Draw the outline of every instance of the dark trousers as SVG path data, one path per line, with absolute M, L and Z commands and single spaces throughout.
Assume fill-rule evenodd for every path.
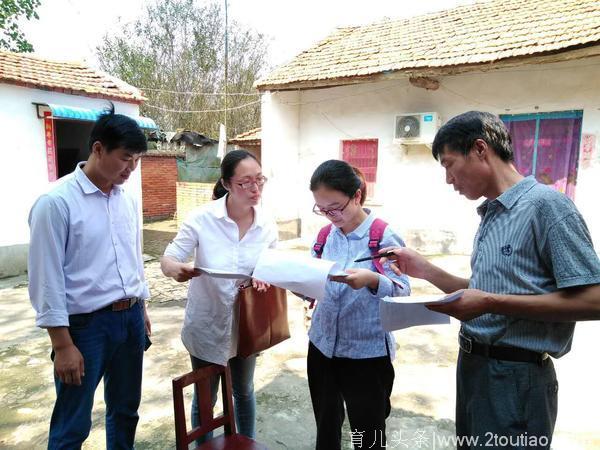
M 458 358 L 457 376 L 456 431 L 459 450 L 483 447 L 501 449 L 549 449 L 557 414 L 557 400 L 558 384 L 552 361 L 549 357 L 542 364 L 504 361 L 470 354 L 461 351 Z
M 48 450 L 79 449 L 90 432 L 92 409 L 95 391 L 101 379 L 104 379 L 104 396 L 106 407 L 106 448 L 110 450 L 133 449 L 136 428 L 138 421 L 138 409 L 141 397 L 142 366 L 145 340 L 143 309 L 139 302 L 130 309 L 116 312 L 104 310 L 86 314 L 70 315 L 69 320 L 69 331 L 75 345 L 83 356 L 85 371 L 81 386 L 65 384 L 55 377 L 57 398 L 51 418 Z
M 317 427 L 316 450 L 336 450 L 341 448 L 341 430 L 344 419 L 344 402 L 347 410 L 351 429 L 351 441 L 356 449 L 367 448 L 375 449 L 386 448 L 385 420 L 391 412 L 390 398 L 394 379 L 394 370 L 389 356 L 363 359 L 337 358 L 329 358 L 322 354 L 311 342 L 308 349 L 307 365 L 309 388 Z

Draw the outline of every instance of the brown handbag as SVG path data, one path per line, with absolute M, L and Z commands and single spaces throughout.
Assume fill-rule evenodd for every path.
M 251 287 L 241 288 L 238 296 L 239 304 L 239 327 L 238 350 L 237 355 L 244 358 L 253 355 L 269 348 L 285 340 L 290 337 L 287 315 L 287 295 L 286 290 L 272 285 L 264 292 L 259 292 Z

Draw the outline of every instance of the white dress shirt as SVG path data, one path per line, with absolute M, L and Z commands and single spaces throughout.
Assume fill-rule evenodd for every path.
M 53 190 L 39 198 L 31 209 L 29 220 L 31 234 L 28 261 L 30 299 L 36 312 L 36 325 L 42 327 L 69 326 L 68 315 L 93 312 L 123 298 L 138 297 L 145 299 L 149 297 L 149 291 L 144 278 L 141 248 L 141 229 L 136 199 L 126 194 L 122 186 L 115 185 L 109 195 L 105 194 L 89 180 L 82 169 L 84 163 L 79 163 L 74 172 L 61 179 Z
M 193 212 L 183 224 L 176 237 L 167 247 L 164 254 L 182 262 L 186 261 L 190 254 L 195 250 L 194 267 L 206 267 L 240 273 L 252 273 L 261 252 L 268 247 L 275 247 L 277 240 L 277 229 L 274 222 L 266 220 L 259 208 L 254 208 L 255 214 L 253 224 L 240 241 L 238 225 L 228 217 L 226 206 L 226 196 L 203 206 Z M 239 309 L 236 300 L 240 281 L 216 278 L 201 274 L 190 281 L 182 335 L 182 341 L 191 355 L 203 360 L 222 365 L 237 354 Z

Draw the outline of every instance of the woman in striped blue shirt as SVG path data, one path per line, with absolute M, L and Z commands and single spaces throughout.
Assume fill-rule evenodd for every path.
M 344 418 L 344 402 L 347 410 L 352 432 L 351 440 L 357 447 L 384 448 L 386 444 L 385 421 L 391 411 L 390 398 L 394 377 L 392 362 L 395 352 L 395 342 L 393 336 L 382 329 L 379 313 L 379 297 L 409 295 L 410 289 L 406 276 L 397 276 L 387 266 L 378 274 L 372 261 L 354 263 L 355 259 L 368 255 L 372 224 L 385 227 L 380 237 L 379 248 L 404 246 L 402 239 L 381 221 L 376 221 L 374 214 L 363 206 L 366 195 L 366 184 L 363 175 L 344 161 L 330 160 L 321 164 L 312 175 L 310 185 L 315 201 L 314 212 L 328 218 L 332 225 L 321 249 L 315 246 L 313 255 L 338 262 L 349 275 L 345 277 L 336 277 L 327 283 L 325 296 L 318 304 L 313 315 L 309 336 L 310 341 L 307 363 L 309 387 L 317 426 L 316 449 L 321 450 L 341 449 L 341 429 Z

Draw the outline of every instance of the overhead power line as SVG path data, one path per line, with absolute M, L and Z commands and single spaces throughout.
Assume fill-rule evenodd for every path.
M 220 96 L 260 96 L 260 93 L 256 92 L 257 93 L 239 93 L 209 92 L 187 91 L 178 91 L 156 88 L 152 88 L 140 87 L 139 89 L 143 91 L 149 91 L 160 92 L 185 95 Z
M 226 110 L 224 109 L 199 110 L 195 111 L 189 110 L 178 110 L 166 108 L 154 105 L 147 103 L 143 103 L 143 106 L 145 106 L 162 111 L 166 112 L 181 113 L 212 113 L 225 112 Z M 257 104 L 261 102 L 261 100 L 258 100 L 241 105 L 234 107 L 230 107 L 226 109 L 229 111 L 240 109 L 251 106 Z

